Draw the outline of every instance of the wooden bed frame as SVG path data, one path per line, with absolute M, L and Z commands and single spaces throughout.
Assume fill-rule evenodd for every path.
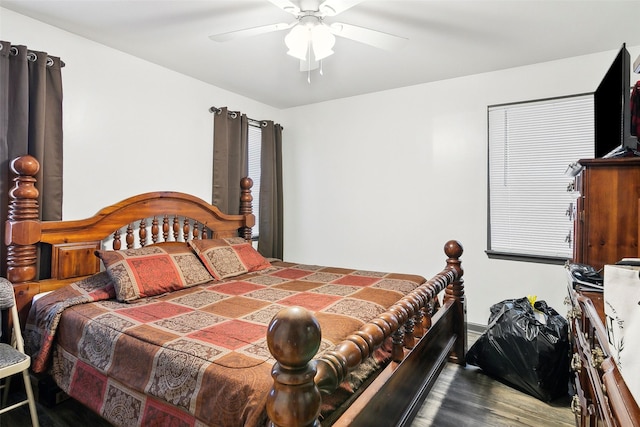
M 268 328 L 267 341 L 275 362 L 272 372 L 274 383 L 267 402 L 267 412 L 273 426 L 319 426 L 318 416 L 321 403 L 321 393 L 333 392 L 346 376 L 390 336 L 393 341 L 392 362 L 362 389 L 334 424 L 338 426 L 409 425 L 447 361 L 464 365 L 467 348 L 466 325 L 466 306 L 461 264 L 462 247 L 456 240 L 445 243 L 446 263 L 444 270 L 393 305 L 384 313 L 366 324 L 331 351 L 312 361 L 319 347 L 321 334 L 318 322 L 311 313 L 299 307 L 284 309 L 274 317 Z M 103 209 L 90 218 L 70 221 L 40 221 L 35 175 L 40 167 L 37 159 L 24 155 L 11 162 L 11 168 L 16 175 L 10 197 L 5 237 L 7 247 L 7 277 L 14 285 L 17 303 L 22 322 L 26 317 L 35 294 L 59 288 L 100 271 L 100 262 L 93 252 L 111 238 L 113 250 L 121 249 L 123 239 L 127 248 L 172 241 L 240 236 L 250 241 L 255 218 L 252 212 L 251 180 L 246 178 L 241 181 L 241 213 L 228 216 L 199 198 L 176 192 L 153 192 L 132 197 Z M 441 305 L 437 296 L 443 289 L 444 294 Z

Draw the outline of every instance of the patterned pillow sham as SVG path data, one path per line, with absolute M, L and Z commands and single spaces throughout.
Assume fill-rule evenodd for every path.
M 117 251 L 95 251 L 96 256 L 101 259 L 107 272 L 113 281 L 116 293 L 116 298 L 120 301 L 131 301 L 141 298 L 157 295 L 176 290 L 193 286 L 213 280 L 214 279 L 186 243 L 179 242 L 158 246 L 147 246 L 142 248 Z
M 253 248 L 251 244 L 238 237 L 239 238 L 209 239 L 190 240 L 189 243 L 206 267 L 209 272 L 218 280 L 237 276 L 245 273 L 257 271 L 270 267 L 271 265 L 266 259 Z

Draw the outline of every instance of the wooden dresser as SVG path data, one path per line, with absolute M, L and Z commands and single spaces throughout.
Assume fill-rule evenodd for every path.
M 576 217 L 574 223 L 574 235 L 573 262 L 588 264 L 599 270 L 605 264 L 612 264 L 625 257 L 638 257 L 638 201 L 640 197 L 640 156 L 611 159 L 591 159 L 578 161 L 585 168 L 576 176 L 574 187 L 580 194 L 576 204 Z
M 588 264 L 600 270 L 605 264 L 613 264 L 625 257 L 640 257 L 638 250 L 640 182 L 640 157 L 580 160 L 583 169 L 575 179 L 574 188 L 581 194 L 577 200 L 574 233 L 573 262 Z M 569 306 L 568 318 L 573 352 L 571 366 L 576 392 L 571 405 L 578 426 L 599 426 L 640 427 L 640 408 L 633 398 L 609 352 L 607 332 L 604 326 L 604 302 L 602 293 L 577 291 L 569 281 L 567 302 Z

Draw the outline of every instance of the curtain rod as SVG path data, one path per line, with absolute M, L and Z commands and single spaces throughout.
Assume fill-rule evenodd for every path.
M 37 52 L 29 50 L 27 52 L 27 59 L 32 62 L 34 62 L 38 59 Z M 19 52 L 17 47 L 11 46 L 9 49 L 10 55 L 17 56 Z M 52 66 L 54 62 L 52 58 L 47 55 L 46 62 L 46 66 Z M 60 59 L 60 67 L 65 67 L 65 63 Z M 3 46 L 0 42 L 0 50 L 3 50 Z M 41 53 L 47 53 L 43 52 L 38 52 Z
M 256 120 L 257 119 L 248 118 L 249 124 L 256 126 L 263 127 L 267 126 L 266 125 L 266 121 Z M 214 106 L 213 106 L 209 108 L 209 112 L 213 113 L 218 114 L 223 110 L 221 109 Z M 228 111 L 228 114 L 232 116 L 231 117 L 235 119 L 238 115 L 239 113 L 235 111 Z
M 267 123 L 265 120 L 258 120 L 250 118 L 248 118 L 249 124 L 252 125 L 260 127 L 266 127 Z M 213 106 L 209 108 L 209 112 L 212 113 L 218 114 L 223 110 L 214 106 Z M 231 117 L 235 119 L 238 116 L 239 112 L 235 111 L 228 111 L 228 114 L 232 116 Z M 284 128 L 279 124 L 275 124 L 280 127 L 280 129 L 284 130 Z

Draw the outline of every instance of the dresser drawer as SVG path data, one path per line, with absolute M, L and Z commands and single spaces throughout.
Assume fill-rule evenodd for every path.
M 607 388 L 603 380 L 604 371 L 602 367 L 612 361 L 608 354 L 608 348 L 606 340 L 606 334 L 595 308 L 590 300 L 576 293 L 570 287 L 569 309 L 568 316 L 573 355 L 571 361 L 572 376 L 576 392 L 572 400 L 571 408 L 576 418 L 576 425 L 581 426 L 593 426 L 624 427 L 637 424 L 629 424 L 625 421 L 620 422 L 613 414 Z M 636 422 L 640 423 L 640 419 Z

